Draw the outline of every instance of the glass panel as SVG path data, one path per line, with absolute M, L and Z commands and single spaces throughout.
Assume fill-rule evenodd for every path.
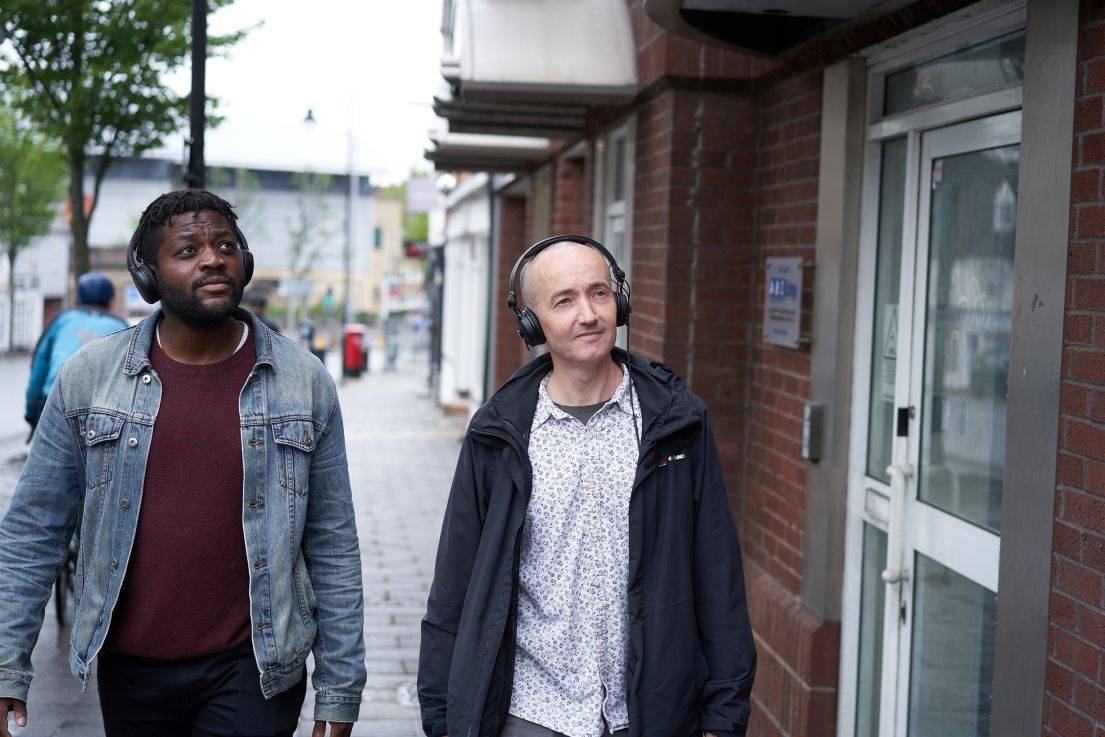
M 991 709 L 997 595 L 918 553 L 916 557 L 916 572 L 909 708 L 909 737 L 988 737 Z
M 873 526 L 864 524 L 864 531 L 859 638 L 859 657 L 855 737 L 878 737 L 880 714 L 882 668 L 885 618 L 884 613 L 886 585 L 880 577 L 886 562 L 887 548 L 887 534 Z
M 1025 41 L 1023 32 L 1018 32 L 885 76 L 884 115 L 891 115 L 938 102 L 966 97 L 1014 83 L 1024 82 Z
M 891 463 L 894 432 L 894 400 L 897 357 L 898 310 L 902 236 L 907 142 L 904 137 L 883 143 L 881 165 L 874 317 L 872 348 L 867 450 L 867 475 L 889 483 L 886 467 Z
M 619 136 L 614 142 L 613 148 L 612 195 L 612 201 L 617 202 L 625 199 L 625 164 L 626 140 L 624 136 Z
M 921 500 L 995 532 L 999 531 L 1003 471 L 1013 289 L 1013 265 L 1020 147 L 1016 145 L 933 160 L 931 175 L 930 243 L 925 338 L 925 369 L 922 404 L 921 460 L 919 474 Z

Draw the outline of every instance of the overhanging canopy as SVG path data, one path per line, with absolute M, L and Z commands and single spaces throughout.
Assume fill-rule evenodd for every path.
M 433 148 L 425 152 L 425 157 L 434 163 L 436 169 L 443 171 L 470 171 L 511 172 L 522 171 L 530 165 L 545 161 L 551 153 L 550 139 L 538 137 L 484 135 L 453 132 L 443 129 L 431 135 Z
M 581 105 L 547 105 L 532 103 L 509 103 L 488 101 L 478 102 L 454 100 L 448 93 L 434 98 L 433 108 L 435 113 L 449 122 L 449 130 L 454 133 L 478 133 L 498 135 L 549 136 L 563 136 L 583 133 L 585 129 L 587 108 Z
M 446 0 L 444 33 L 446 45 L 441 71 L 461 100 L 589 104 L 621 104 L 631 101 L 637 93 L 636 49 L 626 0 Z
M 643 0 L 646 12 L 657 24 L 679 35 L 768 56 L 778 56 L 832 29 L 842 27 L 849 22 L 884 15 L 907 4 L 912 0 Z

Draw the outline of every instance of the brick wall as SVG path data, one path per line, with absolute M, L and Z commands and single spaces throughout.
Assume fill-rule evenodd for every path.
M 743 548 L 749 560 L 749 588 L 755 598 L 750 609 L 759 649 L 760 674 L 753 697 L 755 715 L 749 736 L 802 735 L 830 735 L 835 732 L 839 623 L 821 621 L 800 604 L 805 506 L 806 466 L 800 454 L 803 403 L 809 396 L 810 355 L 805 347 L 796 350 L 768 345 L 760 341 L 766 258 L 786 255 L 814 261 L 819 167 L 822 73 L 820 69 L 775 84 L 759 98 L 758 138 L 755 145 L 757 181 L 755 229 L 756 255 L 748 317 L 753 335 L 748 413 L 745 421 L 747 465 L 738 511 Z M 803 300 L 803 331 L 811 325 L 813 275 L 807 272 Z
M 760 75 L 773 67 L 775 62 L 768 59 L 740 53 L 678 36 L 653 23 L 640 0 L 626 0 L 629 6 L 638 55 L 638 83 L 640 88 L 644 89 L 666 77 L 687 77 L 707 79 L 749 79 Z
M 806 481 L 805 463 L 800 456 L 803 404 L 809 394 L 809 353 L 805 347 L 797 350 L 766 345 L 759 340 L 758 326 L 762 325 L 764 266 L 767 257 L 791 256 L 813 261 L 815 256 L 821 93 L 821 70 L 817 70 L 778 84 L 765 92 L 760 101 L 759 139 L 756 146 L 758 182 L 756 232 L 758 266 L 752 312 L 756 334 L 751 387 L 748 446 L 749 469 L 741 512 L 743 543 L 750 556 L 793 595 L 800 592 Z M 806 273 L 802 329 L 811 325 L 812 273 Z
M 1052 586 L 1043 734 L 1048 737 L 1105 734 L 1105 600 L 1103 594 L 1105 571 L 1105 290 L 1105 116 L 1105 3 L 1082 2 L 1077 73 L 1065 334 L 1061 396 L 1060 440 L 1052 560 Z
M 579 157 L 558 159 L 555 164 L 553 185 L 554 197 L 551 233 L 556 234 L 566 234 L 587 235 L 591 229 L 590 185 L 591 177 L 591 168 L 587 165 L 588 159 Z
M 492 391 L 502 385 L 530 357 L 517 333 L 517 322 L 512 312 L 505 307 L 505 296 L 510 288 L 508 282 L 513 265 L 529 243 L 528 229 L 529 217 L 526 197 L 517 195 L 500 197 L 498 271 L 500 283 L 493 285 L 491 306 L 495 333 L 492 338 L 496 343 Z

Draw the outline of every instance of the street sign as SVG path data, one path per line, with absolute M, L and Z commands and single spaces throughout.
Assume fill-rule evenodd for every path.
M 314 289 L 314 284 L 311 280 L 307 279 L 284 278 L 279 281 L 278 286 L 278 294 L 285 299 L 306 299 L 310 297 Z

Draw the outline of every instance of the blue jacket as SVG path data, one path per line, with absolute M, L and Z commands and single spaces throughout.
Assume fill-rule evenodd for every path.
M 361 567 L 340 410 L 333 381 L 320 362 L 291 341 L 273 333 L 247 311 L 239 310 L 235 317 L 250 323 L 258 359 L 240 393 L 243 481 L 242 510 L 245 541 L 243 564 L 249 566 L 252 642 L 262 691 L 268 698 L 296 684 L 309 651 L 314 653 L 315 719 L 356 722 L 365 679 Z M 160 312 L 136 326 L 90 343 L 64 365 L 47 402 L 8 513 L 0 523 L 0 697 L 26 698 L 32 677 L 31 658 L 55 577 L 76 524 L 79 505 L 83 510 L 70 660 L 72 673 L 87 686 L 92 663 L 103 644 L 126 572 L 141 507 L 146 464 L 162 387 L 147 354 Z M 197 438 L 194 452 L 202 455 L 204 438 Z
M 707 730 L 723 737 L 746 735 L 757 658 L 747 612 L 740 549 L 705 404 L 665 367 L 614 350 L 615 360 L 628 364 L 642 412 L 642 447 L 630 502 L 628 599 L 630 636 L 627 664 L 629 737 L 689 737 Z M 538 384 L 552 366 L 547 354 L 527 363 L 474 415 L 467 433 L 450 492 L 422 634 L 418 686 L 424 732 L 430 736 L 498 737 L 508 711 L 513 680 L 520 541 L 533 477 L 526 448 L 538 397 Z
M 95 339 L 127 327 L 127 323 L 104 309 L 93 305 L 81 305 L 63 311 L 56 315 L 40 337 L 33 353 L 30 379 L 26 394 L 25 419 L 34 424 L 65 360 L 78 351 L 82 346 Z

